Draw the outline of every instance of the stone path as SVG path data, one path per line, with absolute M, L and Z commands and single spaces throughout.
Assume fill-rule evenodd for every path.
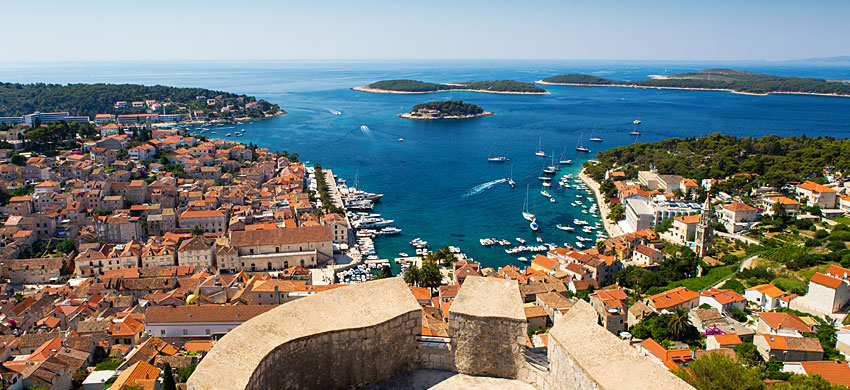
M 444 390 L 455 389 L 468 390 L 477 389 L 497 389 L 520 390 L 531 390 L 536 388 L 529 384 L 520 381 L 500 378 L 471 376 L 444 371 L 434 370 L 414 370 L 397 376 L 390 379 L 381 384 L 371 388 L 373 390 L 389 390 L 393 389 L 412 390 L 437 389 Z

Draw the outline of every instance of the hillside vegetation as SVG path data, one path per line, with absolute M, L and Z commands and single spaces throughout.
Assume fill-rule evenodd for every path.
M 642 169 L 648 169 L 651 164 L 660 172 L 679 175 L 699 180 L 709 178 L 723 178 L 743 173 L 759 175 L 760 180 L 770 185 L 781 185 L 788 181 L 799 181 L 809 179 L 821 182 L 824 166 L 832 166 L 839 170 L 847 171 L 850 167 L 850 139 L 836 139 L 829 137 L 812 138 L 804 136 L 783 138 L 772 135 L 759 138 L 734 136 L 716 133 L 701 137 L 675 138 L 649 143 L 638 143 L 614 148 L 597 154 L 600 163 L 589 168 L 589 174 L 598 180 L 602 179 L 606 170 L 618 166 L 630 165 Z
M 653 87 L 686 88 L 703 89 L 726 89 L 738 92 L 762 94 L 773 93 L 800 93 L 823 94 L 850 95 L 850 85 L 837 82 L 832 82 L 821 79 L 778 76 L 721 68 L 664 76 L 658 79 L 630 81 L 620 81 L 607 79 L 589 75 L 571 74 L 555 76 L 544 79 L 544 82 L 559 84 L 576 84 L 619 85 Z
M 424 109 L 436 110 L 440 113 L 436 116 L 471 116 L 483 114 L 484 110 L 480 107 L 476 105 L 457 100 L 458 101 L 440 101 L 417 104 L 413 108 L 412 112 L 415 113 L 419 110 Z
M 380 90 L 402 92 L 433 92 L 454 90 L 461 89 L 468 89 L 486 92 L 542 93 L 546 91 L 530 83 L 506 80 L 471 81 L 462 83 L 444 84 L 432 83 L 415 80 L 403 80 L 389 80 L 379 81 L 368 85 L 368 88 Z
M 124 114 L 145 113 L 144 108 L 115 109 L 114 104 L 118 101 L 134 101 L 155 100 L 160 103 L 169 102 L 188 107 L 186 111 L 213 111 L 228 104 L 239 105 L 258 100 L 250 96 L 199 88 L 181 88 L 158 85 L 148 86 L 133 84 L 69 84 L 65 85 L 38 83 L 34 84 L 0 83 L 0 116 L 19 116 L 37 111 L 46 112 L 68 112 L 72 115 L 88 116 L 93 119 L 96 114 Z M 276 112 L 281 108 L 264 100 L 259 100 L 260 109 L 264 112 Z M 205 100 L 196 100 L 197 95 L 212 98 L 220 95 L 223 99 L 215 106 L 207 106 Z M 169 114 L 177 112 L 177 106 L 167 110 Z M 239 97 L 243 97 L 243 103 L 236 103 Z

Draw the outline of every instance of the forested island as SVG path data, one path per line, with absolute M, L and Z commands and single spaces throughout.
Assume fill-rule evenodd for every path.
M 576 74 L 569 74 L 550 77 L 537 82 L 543 84 L 567 85 L 608 86 L 662 88 L 718 90 L 740 93 L 764 95 L 774 93 L 829 95 L 842 96 L 850 96 L 850 85 L 838 82 L 834 82 L 822 79 L 778 76 L 730 69 L 719 68 L 671 75 L 652 75 L 650 80 L 622 81 L 607 79 L 590 75 Z
M 629 176 L 637 176 L 637 170 L 648 170 L 651 165 L 660 172 L 692 178 L 696 180 L 731 177 L 732 179 L 719 184 L 741 188 L 759 183 L 771 186 L 781 186 L 788 182 L 810 180 L 822 183 L 824 167 L 831 166 L 837 171 L 850 171 L 850 139 L 835 139 L 831 137 L 780 137 L 772 135 L 759 138 L 734 136 L 717 133 L 701 137 L 675 138 L 649 143 L 638 143 L 614 148 L 597 154 L 598 164 L 588 166 L 587 173 L 596 180 L 603 180 L 606 170 L 622 166 Z
M 362 86 L 351 88 L 354 90 L 366 92 L 389 93 L 425 93 L 451 91 L 463 91 L 497 93 L 516 94 L 543 94 L 547 93 L 545 90 L 531 83 L 520 82 L 511 80 L 472 81 L 459 83 L 436 83 L 424 82 L 416 80 L 385 80 L 373 83 L 366 86 Z
M 278 105 L 250 96 L 199 88 L 181 88 L 158 85 L 150 86 L 131 84 L 69 84 L 65 85 L 38 83 L 30 84 L 0 83 L 0 117 L 26 115 L 37 111 L 44 112 L 69 112 L 73 115 L 87 116 L 93 118 L 98 114 L 140 114 L 148 112 L 174 114 L 204 112 L 209 119 L 239 117 L 261 118 L 285 113 Z M 132 104 L 154 101 L 156 105 L 150 104 Z
M 410 119 L 432 120 L 437 119 L 463 119 L 474 118 L 494 114 L 491 112 L 486 112 L 480 107 L 476 105 L 458 100 L 456 101 L 440 101 L 423 103 L 415 105 L 410 112 L 399 115 L 401 118 Z

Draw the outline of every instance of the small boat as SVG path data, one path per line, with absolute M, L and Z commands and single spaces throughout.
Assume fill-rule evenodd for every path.
M 530 212 L 529 213 L 527 209 L 528 203 L 528 191 L 529 189 L 527 185 L 527 192 L 523 208 L 522 214 L 523 218 L 529 221 L 535 221 L 535 214 Z
M 496 157 L 488 157 L 488 162 L 505 162 L 509 160 L 505 157 L 503 156 L 500 156 Z
M 226 133 L 225 135 L 226 137 L 230 137 L 231 135 L 231 133 Z
M 402 138 L 398 138 L 398 142 L 402 142 L 405 140 Z
M 546 197 L 551 197 L 551 195 L 548 191 L 544 190 L 541 190 L 540 194 Z
M 508 183 L 512 189 L 513 188 L 515 187 L 515 182 L 512 178 L 512 166 L 511 164 L 511 169 L 509 178 L 508 179 Z
M 526 242 L 526 240 L 519 237 L 516 237 L 516 241 L 522 244 L 525 244 Z
M 543 185 L 543 187 L 549 188 L 551 187 L 551 183 L 549 182 L 545 182 L 541 184 Z
M 539 229 L 539 225 L 537 224 L 536 220 L 534 220 L 530 222 L 530 226 L 531 230 L 536 231 Z
M 550 167 L 544 169 L 541 171 L 545 174 L 553 175 L 557 173 L 556 172 L 554 168 Z
M 574 229 L 573 227 L 564 225 L 562 224 L 557 224 L 556 227 L 557 228 L 561 230 L 568 231 L 573 231 Z
M 572 160 L 568 159 L 566 160 L 559 160 L 559 164 L 564 165 L 570 165 L 572 162 Z
M 554 197 L 550 197 L 550 202 L 552 203 L 556 203 L 556 199 Z
M 638 136 L 642 134 L 639 131 L 635 130 L 633 131 L 632 131 L 628 134 Z
M 542 238 L 543 237 L 538 236 L 537 238 L 536 236 L 536 241 L 539 243 L 543 241 Z
M 539 141 L 537 150 L 535 153 L 536 156 L 540 157 L 544 157 L 546 156 L 544 151 L 542 151 L 541 147 L 542 137 Z
M 589 137 L 589 141 L 594 142 L 602 142 L 603 140 L 603 139 L 599 137 L 595 137 L 593 134 L 595 133 L 595 129 L 592 133 L 590 139 Z
M 399 254 L 400 257 L 409 257 L 407 253 L 401 252 Z
M 360 128 L 361 131 L 369 131 L 369 130 L 368 126 L 364 125 L 361 125 Z
M 588 153 L 590 152 L 590 149 L 589 149 L 585 147 L 581 144 L 581 140 L 583 137 L 583 132 L 582 132 L 576 146 L 576 151 Z
M 642 123 L 641 122 L 639 119 L 637 119 L 633 121 L 633 124 L 637 125 Z
M 528 262 L 528 258 L 524 257 L 519 257 L 516 259 L 522 262 Z

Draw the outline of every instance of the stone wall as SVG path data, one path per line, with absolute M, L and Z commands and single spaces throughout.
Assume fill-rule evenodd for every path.
M 526 322 L 521 295 L 516 281 L 477 277 L 467 277 L 449 311 L 449 334 L 451 338 L 451 350 L 458 373 L 480 376 L 491 376 L 507 378 L 517 378 L 520 369 L 525 364 L 523 350 L 526 338 Z
M 549 374 L 538 387 L 544 390 L 567 390 L 638 389 L 642 390 L 693 389 L 688 384 L 669 372 L 662 366 L 648 360 L 627 344 L 597 324 L 597 315 L 594 309 L 586 302 L 579 300 L 564 317 L 557 320 L 555 326 L 550 330 L 548 348 Z
M 246 322 L 224 336 L 201 362 L 188 382 L 188 390 L 307 388 L 355 388 L 374 384 L 416 367 L 420 360 L 416 336 L 421 332 L 421 308 L 400 277 L 381 280 L 336 289 L 287 303 Z

